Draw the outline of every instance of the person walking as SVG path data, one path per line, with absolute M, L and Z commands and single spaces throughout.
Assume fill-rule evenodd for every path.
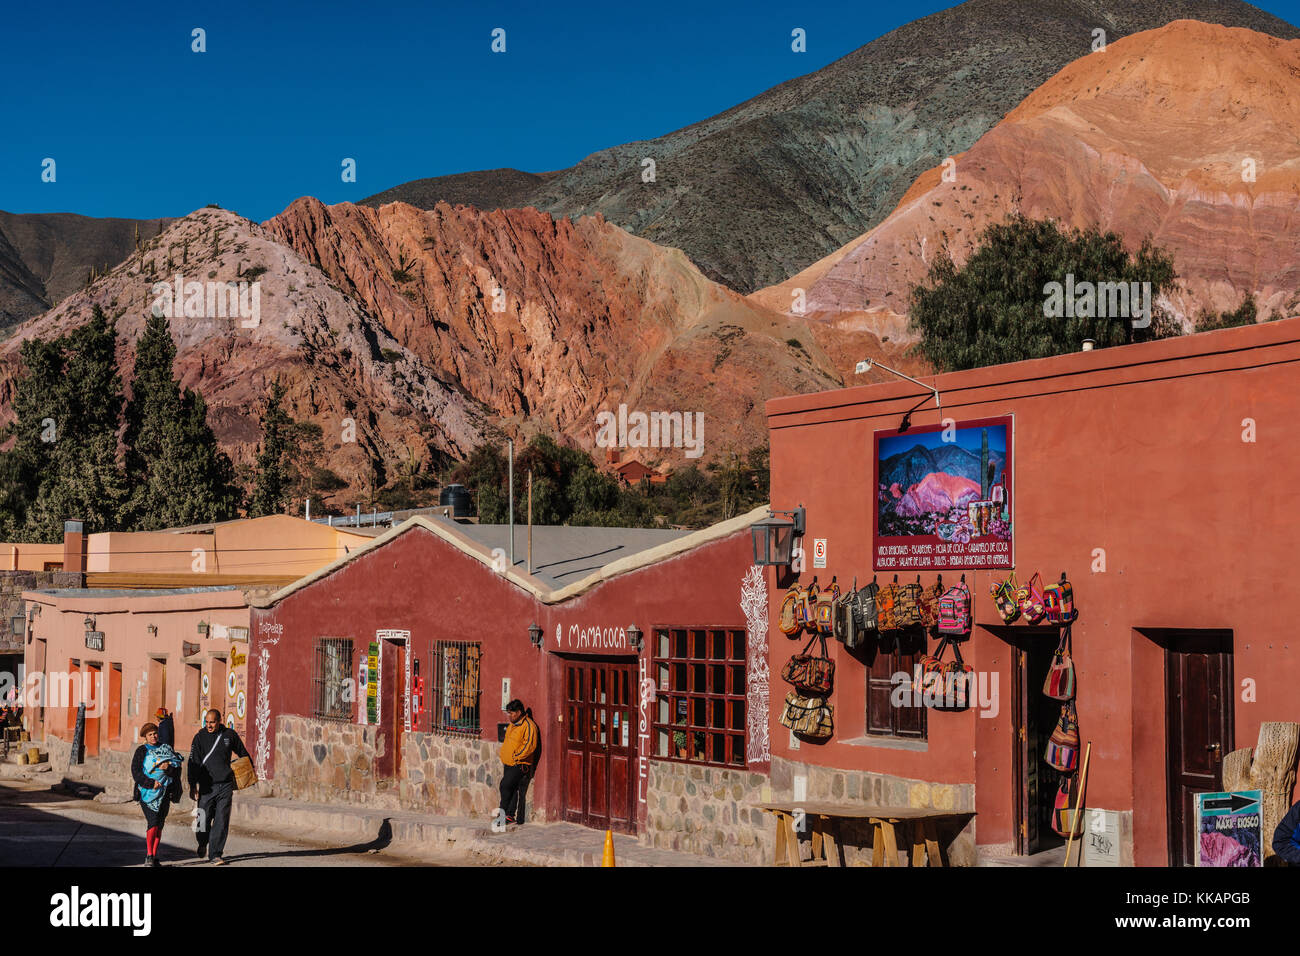
M 237 732 L 222 725 L 220 711 L 212 709 L 206 713 L 204 727 L 194 736 L 188 760 L 188 775 L 191 797 L 198 805 L 197 855 L 201 858 L 206 854 L 213 865 L 225 865 L 223 853 L 228 833 L 234 787 L 234 775 L 230 765 L 232 756 L 249 757 L 248 753 Z
M 174 749 L 175 743 L 174 723 L 173 718 L 165 707 L 160 706 L 155 713 L 158 738 L 158 742 Z M 174 764 L 169 772 L 171 781 L 168 793 L 169 800 L 173 803 L 179 802 L 182 795 L 182 762 L 178 761 Z
M 500 749 L 500 757 L 504 766 L 500 785 L 501 807 L 506 824 L 522 824 L 527 786 L 536 765 L 539 740 L 539 729 L 518 698 L 509 702 L 506 709 L 510 725 L 505 732 L 505 737 Z
M 145 743 L 138 747 L 133 757 L 131 771 L 134 783 L 133 798 L 140 803 L 146 820 L 146 850 L 145 865 L 153 867 L 160 866 L 157 856 L 163 827 L 170 807 L 171 770 L 180 766 L 181 758 L 170 746 L 160 742 L 157 725 L 147 722 L 141 729 L 141 736 Z

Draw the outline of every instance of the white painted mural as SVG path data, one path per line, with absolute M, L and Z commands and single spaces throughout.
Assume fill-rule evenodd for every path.
M 255 724 L 257 737 L 255 751 L 257 775 L 261 779 L 266 779 L 266 766 L 271 750 L 269 732 L 271 720 L 269 696 L 270 692 L 269 665 L 271 657 L 269 648 L 278 644 L 282 637 L 283 624 L 269 625 L 264 623 L 258 626 L 262 635 L 259 639 L 259 654 L 258 687 Z M 281 635 L 274 638 L 265 636 L 267 632 Z
M 746 761 L 750 764 L 770 764 L 769 715 L 770 697 L 768 655 L 768 596 L 765 576 L 761 567 L 752 565 L 742 582 L 740 606 L 746 617 L 747 625 L 747 657 L 746 661 L 747 707 L 747 730 Z

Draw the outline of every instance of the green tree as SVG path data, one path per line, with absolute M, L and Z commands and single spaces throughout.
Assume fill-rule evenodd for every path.
M 911 293 L 910 322 L 922 337 L 915 349 L 940 371 L 966 369 L 1078 351 L 1084 338 L 1091 338 L 1102 348 L 1177 334 L 1176 324 L 1153 303 L 1162 294 L 1173 289 L 1176 277 L 1172 259 L 1147 238 L 1132 257 L 1118 235 L 1093 229 L 1061 232 L 1054 223 L 1015 216 L 987 227 L 975 252 L 960 270 L 947 254 L 937 256 L 925 281 L 917 285 Z M 1129 318 L 1045 315 L 1049 283 L 1065 283 L 1070 274 L 1076 283 L 1149 283 L 1152 312 L 1150 328 L 1134 328 Z
M 261 420 L 263 439 L 257 456 L 255 482 L 247 513 L 251 517 L 285 513 L 289 500 L 292 480 L 291 469 L 291 433 L 295 423 L 283 408 L 282 403 L 286 390 L 278 379 L 272 386 L 267 406 Z
M 206 419 L 206 402 L 198 392 L 181 388 L 174 376 L 175 349 L 167 319 L 151 315 L 139 340 L 130 401 L 125 412 L 126 476 L 131 489 L 127 525 L 142 531 L 236 518 L 243 494 L 235 480 L 233 464 L 220 449 Z
M 1245 325 L 1256 324 L 1258 317 L 1257 306 L 1253 295 L 1247 295 L 1237 309 L 1216 315 L 1207 309 L 1202 310 L 1194 324 L 1194 331 L 1199 332 L 1211 331 L 1236 327 Z
M 11 431 L 17 438 L 4 469 L 15 481 L 8 493 L 12 530 L 30 540 L 50 542 L 61 540 L 64 519 L 82 518 L 88 532 L 119 529 L 128 492 L 116 449 L 123 404 L 122 386 L 115 359 L 116 340 L 115 325 L 96 304 L 90 320 L 69 334 L 49 342 L 25 342 L 20 354 L 29 373 L 17 382 L 14 405 L 17 417 Z

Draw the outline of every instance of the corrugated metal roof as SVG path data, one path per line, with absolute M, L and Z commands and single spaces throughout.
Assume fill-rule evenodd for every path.
M 160 597 L 188 594 L 244 590 L 233 586 L 209 586 L 168 589 L 100 588 L 27 589 L 29 593 L 41 594 L 52 597 L 95 598 L 132 597 L 142 598 L 147 597 Z
M 553 587 L 561 587 L 596 571 L 615 561 L 689 535 L 691 531 L 592 527 L 536 526 L 532 528 L 533 544 L 532 576 Z M 508 557 L 510 551 L 509 525 L 461 524 L 438 517 L 433 520 L 450 525 L 466 537 L 489 549 L 502 548 Z M 528 526 L 515 525 L 515 570 L 527 572 Z

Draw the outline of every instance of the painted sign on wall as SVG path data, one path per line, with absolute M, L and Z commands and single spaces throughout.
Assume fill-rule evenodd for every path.
M 1010 568 L 1014 565 L 1012 504 L 1013 416 L 958 422 L 948 419 L 936 426 L 875 432 L 873 440 L 874 486 L 876 505 L 873 511 L 873 557 L 876 570 L 949 570 Z
M 224 704 L 221 708 L 225 716 L 225 723 L 235 729 L 242 739 L 246 739 L 248 704 L 247 674 L 248 654 L 247 629 L 231 629 L 231 631 L 242 630 L 245 635 L 244 639 L 231 639 L 227 662 L 227 670 L 224 688 L 214 688 L 212 692 L 215 700 L 224 697 Z
M 376 642 L 371 642 L 368 649 L 366 681 L 365 707 L 368 724 L 377 725 L 380 719 L 380 706 L 379 695 L 380 675 L 379 666 L 380 644 Z

